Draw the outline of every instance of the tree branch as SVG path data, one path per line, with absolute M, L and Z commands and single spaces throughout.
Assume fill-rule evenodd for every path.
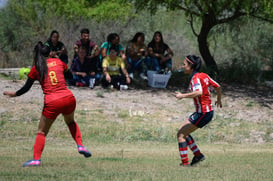
M 233 16 L 226 18 L 221 19 L 216 21 L 216 24 L 222 24 L 233 20 L 239 18 L 237 17 L 245 16 L 248 14 L 244 12 L 235 11 Z
M 263 17 L 258 16 L 254 14 L 251 14 L 249 15 L 260 20 L 262 20 L 270 23 L 273 24 L 273 20 L 271 19 L 270 19 Z
M 200 17 L 202 15 L 198 13 L 190 10 L 182 6 L 178 5 L 178 7 L 177 5 L 178 9 L 182 10 L 189 13 L 190 14 L 192 14 Z
M 215 15 L 217 16 L 226 9 L 228 8 L 232 1 L 233 0 L 230 0 L 226 2 L 227 3 L 223 5 L 221 9 L 218 10 L 220 11 L 216 11 Z
M 198 12 L 203 12 L 203 10 L 200 4 L 196 1 L 194 3 L 198 9 L 200 11 Z
M 190 18 L 189 22 L 193 33 L 197 38 L 198 36 L 198 35 L 195 30 L 193 24 L 193 16 L 194 15 L 190 14 Z

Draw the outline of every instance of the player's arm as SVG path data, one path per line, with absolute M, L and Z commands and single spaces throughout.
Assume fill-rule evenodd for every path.
M 195 92 L 185 93 L 175 92 L 174 95 L 177 99 L 190 98 L 194 98 L 202 95 L 204 93 L 201 91 L 193 91 Z
M 222 93 L 221 92 L 221 87 L 218 83 L 208 76 L 209 80 L 209 84 L 216 89 L 217 97 L 217 101 L 215 103 L 216 106 L 221 108 L 222 107 L 221 98 Z
M 29 91 L 32 86 L 34 82 L 35 81 L 30 78 L 28 78 L 27 81 L 26 81 L 24 86 L 19 90 L 15 92 L 13 91 L 4 91 L 4 92 L 3 94 L 8 96 L 11 97 L 21 96 L 23 94 Z
M 221 92 L 221 86 L 220 86 L 216 88 L 217 96 L 217 101 L 215 103 L 216 106 L 221 108 L 222 107 L 221 98 L 222 93 Z

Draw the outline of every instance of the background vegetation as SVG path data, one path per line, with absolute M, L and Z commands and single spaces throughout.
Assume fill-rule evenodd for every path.
M 55 29 L 59 31 L 61 36 L 60 39 L 67 47 L 69 51 L 69 57 L 72 57 L 73 52 L 72 48 L 73 44 L 80 36 L 80 29 L 86 27 L 91 30 L 91 38 L 99 45 L 106 40 L 107 35 L 112 32 L 117 32 L 121 38 L 121 43 L 125 48 L 127 43 L 137 31 L 145 32 L 147 44 L 151 39 L 154 31 L 159 30 L 163 32 L 164 39 L 175 52 L 174 63 L 175 70 L 187 54 L 195 54 L 199 55 L 198 44 L 190 25 L 189 17 L 185 15 L 183 11 L 168 11 L 162 7 L 158 9 L 154 15 L 151 15 L 149 10 L 138 10 L 137 13 L 132 4 L 127 1 L 122 0 L 110 1 L 69 1 L 69 0 L 57 2 L 52 0 L 47 1 L 25 0 L 19 1 L 9 0 L 7 5 L 0 10 L 0 67 L 19 67 L 30 66 L 32 63 L 32 52 L 33 46 L 38 40 L 46 41 L 51 31 Z M 260 20 L 245 16 L 225 24 L 217 25 L 211 30 L 207 41 L 212 55 L 218 65 L 221 79 L 229 82 L 234 81 L 242 82 L 246 80 L 255 83 L 273 79 L 272 66 L 273 68 L 273 38 L 272 23 L 265 22 Z M 195 18 L 195 28 L 200 27 L 201 21 Z

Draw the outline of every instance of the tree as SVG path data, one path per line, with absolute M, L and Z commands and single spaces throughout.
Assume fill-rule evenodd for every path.
M 179 9 L 185 12 L 189 19 L 190 24 L 192 31 L 197 38 L 200 53 L 204 60 L 207 66 L 217 73 L 218 73 L 218 70 L 216 62 L 210 52 L 208 42 L 208 38 L 212 29 L 216 26 L 224 23 L 228 23 L 243 16 L 255 17 L 264 21 L 273 22 L 273 4 L 271 0 L 216 0 L 218 1 L 212 0 L 139 0 L 134 2 L 136 9 L 140 10 L 144 8 L 149 9 L 153 14 L 160 8 L 167 8 L 167 10 L 174 10 Z M 193 22 L 197 20 L 201 20 L 199 31 L 197 31 L 196 24 Z

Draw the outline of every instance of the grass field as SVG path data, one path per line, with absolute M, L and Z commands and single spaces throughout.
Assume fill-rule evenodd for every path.
M 179 166 L 180 160 L 176 139 L 176 132 L 183 119 L 187 118 L 192 111 L 191 100 L 176 101 L 165 91 L 148 91 L 108 92 L 100 93 L 104 96 L 96 96 L 100 90 L 78 89 L 72 89 L 77 101 L 76 119 L 81 129 L 84 145 L 93 152 L 93 156 L 87 159 L 77 153 L 75 142 L 71 137 L 68 129 L 60 116 L 53 125 L 46 139 L 46 143 L 42 158 L 41 167 L 21 168 L 22 163 L 32 158 L 35 135 L 42 106 L 42 93 L 39 86 L 34 85 L 30 92 L 20 97 L 10 99 L 0 95 L 0 181 L 9 180 L 122 180 L 164 180 L 168 181 L 185 180 L 217 181 L 221 180 L 230 181 L 273 181 L 273 142 L 272 137 L 273 127 L 271 103 L 266 104 L 270 106 L 264 106 L 255 99 L 232 93 L 233 97 L 226 92 L 223 97 L 224 109 L 217 109 L 213 122 L 206 127 L 192 134 L 207 160 L 194 167 L 186 168 Z M 9 90 L 18 89 L 22 83 L 10 83 L 5 80 L 0 83 L 1 90 Z M 189 149 L 189 159 L 192 160 L 192 154 Z
M 5 141 L 1 141 L 0 158 L 0 180 L 216 180 L 238 181 L 245 180 L 272 180 L 273 176 L 272 165 L 273 155 L 272 146 L 242 145 L 209 144 L 201 143 L 200 147 L 206 155 L 206 160 L 194 167 L 186 168 L 179 166 L 179 157 L 175 143 L 144 142 L 107 144 L 86 142 L 86 145 L 92 150 L 93 156 L 87 159 L 78 154 L 72 140 L 48 139 L 46 145 L 43 155 L 42 164 L 40 167 L 22 168 L 21 163 L 32 157 L 32 150 L 31 148 L 34 140 L 20 138 L 16 139 L 5 139 Z
M 84 143 L 92 152 L 93 156 L 87 159 L 77 153 L 76 146 L 70 135 L 68 130 L 59 117 L 55 122 L 47 138 L 45 148 L 42 157 L 42 164 L 40 167 L 22 168 L 21 164 L 25 161 L 32 158 L 33 146 L 35 139 L 35 130 L 39 121 L 7 121 L 1 126 L 0 155 L 0 180 L 111 180 L 217 180 L 239 180 L 272 180 L 273 176 L 273 153 L 272 144 L 245 144 L 219 143 L 211 142 L 200 137 L 208 134 L 208 130 L 204 129 L 193 134 L 198 141 L 200 149 L 206 156 L 206 160 L 194 167 L 189 168 L 179 167 L 179 156 L 175 139 L 168 138 L 149 139 L 149 137 L 156 137 L 152 133 L 152 127 L 149 132 L 138 129 L 144 126 L 140 121 L 138 122 L 141 126 L 137 129 L 132 129 L 135 125 L 129 120 L 126 127 L 114 126 L 118 123 L 107 123 L 101 120 L 97 123 L 90 126 L 85 118 L 86 114 L 81 111 L 77 111 L 77 115 L 82 118 L 78 122 L 81 127 Z M 165 137 L 172 137 L 175 133 L 176 128 L 171 125 L 166 125 L 164 129 L 169 130 L 170 134 Z M 189 149 L 189 159 L 193 158 Z M 154 133 L 158 130 L 157 125 L 154 129 Z M 100 115 L 101 119 L 104 115 Z

